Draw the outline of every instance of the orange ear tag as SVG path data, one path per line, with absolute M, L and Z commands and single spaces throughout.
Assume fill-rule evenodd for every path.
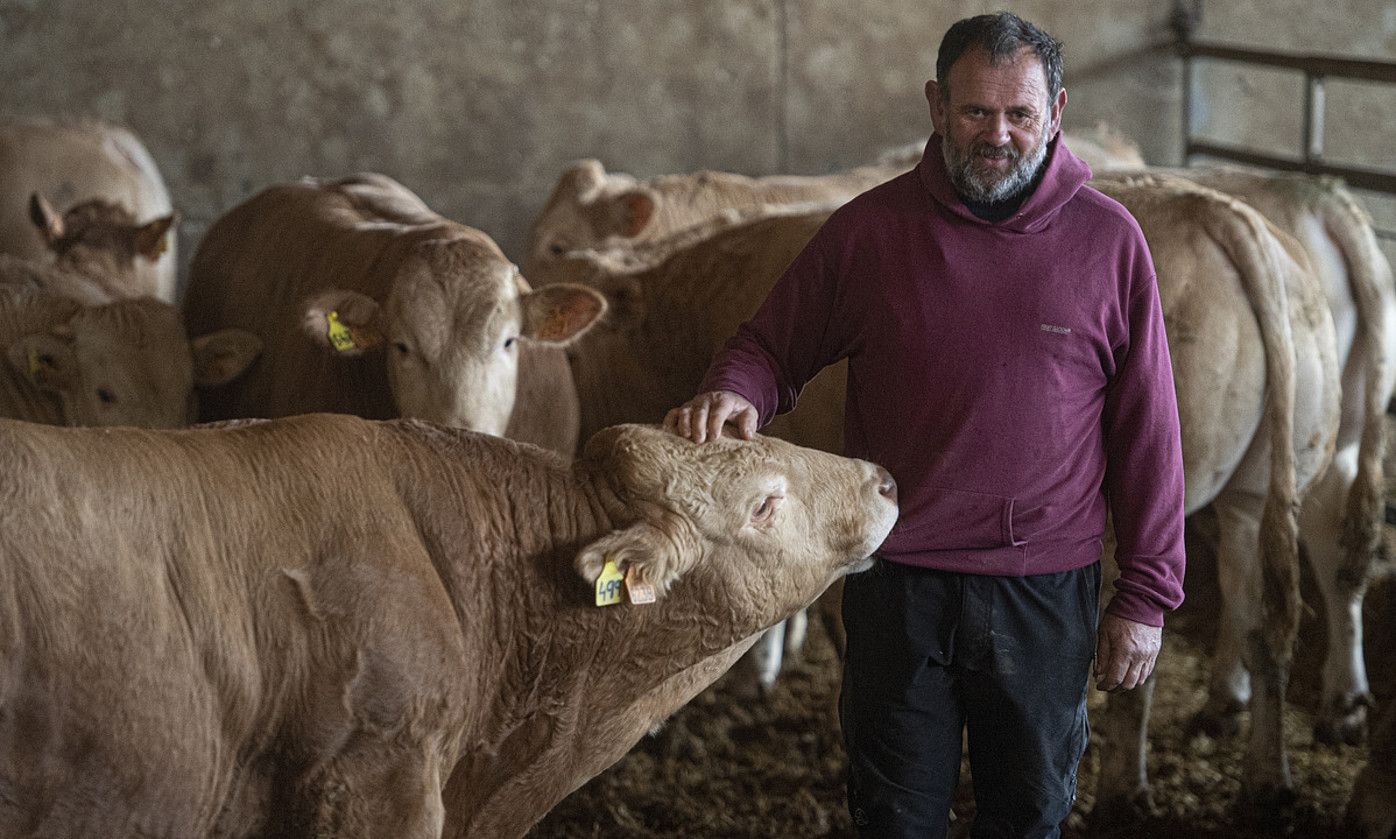
M 151 261 L 157 260 L 168 250 L 167 237 L 163 234 L 156 244 L 154 252 L 151 257 Z
M 656 601 L 656 592 L 653 584 L 640 582 L 638 578 L 637 566 L 631 565 L 625 573 L 624 584 L 630 603 L 634 605 L 648 604 Z
M 600 607 L 615 605 L 621 603 L 621 593 L 623 576 L 617 567 L 613 556 L 607 555 L 603 569 L 596 581 L 595 588 L 595 606 Z
M 329 342 L 336 351 L 343 352 L 357 348 L 350 329 L 339 318 L 337 311 L 332 310 L 327 313 L 326 318 L 328 326 L 327 335 Z

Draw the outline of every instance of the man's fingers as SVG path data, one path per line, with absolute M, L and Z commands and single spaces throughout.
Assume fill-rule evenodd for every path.
M 703 443 L 707 438 L 707 429 L 709 410 L 709 403 L 705 401 L 694 406 L 691 418 L 692 432 L 690 436 L 694 442 Z
M 1146 659 L 1138 658 L 1130 665 L 1129 669 L 1120 686 L 1121 690 L 1132 690 L 1141 685 L 1146 677 L 1148 663 Z
M 742 438 L 745 440 L 751 440 L 754 436 L 756 432 L 757 420 L 756 412 L 752 409 L 745 409 L 739 415 L 739 423 L 738 427 Z
M 732 406 L 729 400 L 722 399 L 717 401 L 712 408 L 707 423 L 708 439 L 716 440 L 721 437 L 722 428 L 732 411 Z
M 681 409 L 675 408 L 669 410 L 665 415 L 662 425 L 665 430 L 677 434 L 678 432 L 678 419 Z
M 1096 655 L 1093 670 L 1093 675 L 1099 680 L 1102 676 L 1104 672 L 1106 664 L 1109 660 L 1111 652 L 1109 635 L 1105 631 L 1098 634 Z

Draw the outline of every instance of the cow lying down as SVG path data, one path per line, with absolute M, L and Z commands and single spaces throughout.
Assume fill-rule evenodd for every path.
M 529 445 L 411 421 L 373 422 L 347 416 L 316 415 L 178 431 L 68 429 L 0 422 L 0 835 L 189 837 L 196 836 L 521 836 L 560 799 L 618 759 L 647 731 L 720 675 L 769 626 L 809 603 L 833 580 L 862 567 L 896 520 L 895 486 L 882 468 L 764 438 L 695 444 L 652 427 L 619 426 L 596 433 L 574 466 Z M 623 591 L 618 605 L 596 606 L 599 591 Z M 611 585 L 608 559 L 629 581 Z

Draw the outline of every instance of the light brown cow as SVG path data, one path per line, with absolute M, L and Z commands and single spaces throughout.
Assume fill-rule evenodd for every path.
M 1254 735 L 1248 780 L 1258 790 L 1288 787 L 1279 717 L 1284 665 L 1297 618 L 1297 549 L 1293 541 L 1294 502 L 1323 470 L 1333 452 L 1337 430 L 1339 386 L 1333 329 L 1318 282 L 1299 262 L 1303 254 L 1253 210 L 1218 193 L 1183 182 L 1158 178 L 1114 185 L 1109 192 L 1139 218 L 1154 255 L 1178 392 L 1189 511 L 1214 501 L 1227 511 L 1229 537 L 1223 551 L 1252 602 L 1266 604 L 1275 614 L 1248 613 L 1254 622 L 1233 627 L 1243 639 L 1259 628 L 1267 643 L 1246 653 L 1247 659 L 1264 652 L 1265 684 L 1253 700 Z M 784 269 L 823 221 L 827 213 L 815 212 L 746 222 L 644 268 L 607 254 L 569 254 L 566 273 L 599 288 L 612 302 L 607 321 L 582 341 L 573 357 L 585 429 L 623 420 L 653 420 L 694 393 L 712 353 L 754 311 Z M 844 372 L 832 367 L 808 385 L 794 411 L 767 430 L 803 444 L 840 450 Z
M 556 263 L 569 251 L 603 247 L 632 246 L 658 241 L 696 225 L 727 220 L 723 226 L 762 214 L 765 207 L 802 203 L 837 205 L 916 166 L 927 143 L 922 140 L 884 152 L 875 164 L 823 176 L 776 175 L 756 178 L 715 171 L 660 176 L 639 180 L 625 173 L 607 173 L 600 161 L 589 159 L 575 162 L 565 170 L 530 231 L 525 274 L 537 284 L 551 282 Z M 1103 123 L 1090 130 L 1066 132 L 1065 143 L 1096 171 L 1144 167 L 1138 147 L 1121 133 Z
M 1391 268 L 1379 248 L 1368 217 L 1348 191 L 1335 179 L 1211 169 L 1173 170 L 1177 174 L 1243 200 L 1301 243 L 1322 285 L 1335 323 L 1344 394 L 1338 443 L 1333 465 L 1307 496 L 1301 514 L 1301 535 L 1325 605 L 1328 646 L 1314 736 L 1324 742 L 1358 743 L 1365 729 L 1366 707 L 1371 700 L 1362 653 L 1362 600 L 1371 561 L 1378 548 L 1382 514 L 1385 408 L 1396 384 L 1396 295 Z M 1204 723 L 1214 734 L 1238 729 L 1237 717 L 1249 694 L 1246 672 L 1240 666 L 1238 649 L 1229 646 L 1218 648 Z M 1233 608 L 1247 608 L 1244 600 Z
M 195 387 L 223 384 L 238 375 L 256 357 L 256 338 L 236 331 L 223 331 L 187 340 L 177 309 L 167 303 L 149 298 L 83 306 L 69 298 L 5 282 L 10 277 L 0 262 L 0 341 L 7 363 L 0 375 L 0 416 L 56 425 L 181 427 L 195 420 Z
M 587 288 L 563 285 L 534 292 L 487 234 L 437 215 L 405 187 L 384 176 L 367 174 L 329 182 L 307 181 L 270 187 L 227 213 L 210 228 L 194 258 L 183 307 L 191 330 L 240 327 L 260 336 L 265 346 L 261 362 L 246 376 L 205 399 L 204 420 L 275 417 L 319 411 L 348 413 L 370 418 L 413 417 L 495 434 L 505 434 L 512 414 L 520 415 L 513 432 L 529 441 L 570 455 L 576 447 L 576 399 L 561 348 L 580 334 L 603 313 L 604 301 Z M 529 401 L 514 410 L 516 389 L 521 378 Z M 529 435 L 516 430 L 527 420 Z
M 656 428 L 620 427 L 595 435 L 577 464 L 511 441 L 413 421 L 371 422 L 349 416 L 319 415 L 173 432 L 68 430 L 0 421 L 0 589 L 13 594 L 0 605 L 0 832 L 74 837 L 303 835 L 437 837 L 520 837 L 557 801 L 625 754 L 641 736 L 719 675 L 760 631 L 811 600 L 834 579 L 861 568 L 896 520 L 895 485 L 880 467 L 765 439 L 696 445 Z M 596 607 L 594 590 L 607 559 L 657 595 L 657 603 Z
M 53 265 L 60 270 L 85 277 L 115 298 L 157 297 L 172 303 L 172 296 L 167 296 L 153 283 L 151 268 L 167 249 L 168 235 L 177 221 L 177 214 L 170 214 L 140 223 L 124 207 L 102 199 L 90 199 L 74 205 L 61 215 L 40 193 L 31 197 L 31 219 L 53 255 Z
M 64 207 L 99 198 L 122 209 L 134 219 L 152 222 L 172 215 L 170 198 L 153 158 L 135 135 L 123 128 L 93 122 L 67 123 L 35 118 L 21 118 L 0 122 L 0 252 L 40 261 L 50 258 L 48 242 L 34 226 L 31 199 L 37 193 Z M 173 233 L 151 238 L 156 229 L 149 229 L 142 253 L 155 255 L 154 262 L 144 256 L 133 261 L 131 282 L 134 293 L 119 296 L 151 295 L 173 303 L 176 289 L 176 257 Z

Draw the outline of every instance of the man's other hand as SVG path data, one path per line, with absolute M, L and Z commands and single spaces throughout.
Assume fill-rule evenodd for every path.
M 1138 623 L 1106 612 L 1099 625 L 1095 666 L 1096 688 L 1105 691 L 1132 690 L 1143 683 L 1153 671 L 1161 646 L 1162 628 Z
M 712 391 L 697 395 L 681 406 L 669 411 L 664 420 L 664 428 L 699 443 L 720 437 L 723 424 L 729 422 L 735 427 L 742 439 L 751 440 L 756 431 L 758 416 L 757 411 L 747 399 L 731 391 Z

